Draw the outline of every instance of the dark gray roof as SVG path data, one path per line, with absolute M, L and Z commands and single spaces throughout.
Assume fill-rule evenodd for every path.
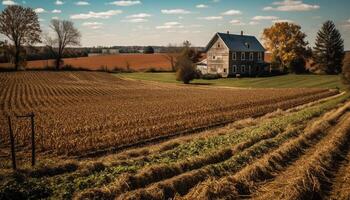
M 265 51 L 264 47 L 261 44 L 256 38 L 255 36 L 241 35 L 230 34 L 224 33 L 217 33 L 212 39 L 209 43 L 206 48 L 206 51 L 210 48 L 217 37 L 220 37 L 231 51 L 242 51 L 249 52 L 253 51 L 256 52 L 261 51 Z

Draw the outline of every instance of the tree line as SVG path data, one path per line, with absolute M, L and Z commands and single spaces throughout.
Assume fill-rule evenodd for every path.
M 53 19 L 50 24 L 50 28 L 54 34 L 50 35 L 46 33 L 43 37 L 38 18 L 38 16 L 32 8 L 26 8 L 19 5 L 12 5 L 5 8 L 0 15 L 0 33 L 6 36 L 11 43 L 6 44 L 2 43 L 3 48 L 8 55 L 12 58 L 15 70 L 17 70 L 21 67 L 25 66 L 26 56 L 27 58 L 25 46 L 31 48 L 34 44 L 41 43 L 45 44 L 50 53 L 55 60 L 55 67 L 58 71 L 63 65 L 63 61 L 62 59 L 66 49 L 69 46 L 79 46 L 81 35 L 79 31 L 71 21 Z

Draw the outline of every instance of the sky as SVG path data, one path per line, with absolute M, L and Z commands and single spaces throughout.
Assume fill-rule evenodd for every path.
M 248 35 L 254 35 L 260 40 L 264 29 L 280 21 L 287 21 L 301 25 L 302 31 L 306 33 L 310 47 L 313 47 L 317 32 L 325 20 L 333 20 L 341 33 L 345 43 L 345 49 L 350 51 L 350 0 L 230 0 L 80 0 L 2 0 L 0 7 L 1 11 L 9 5 L 17 4 L 32 8 L 37 12 L 43 33 L 50 33 L 49 23 L 51 19 L 71 20 L 80 31 L 82 35 L 81 41 L 82 45 L 87 47 L 96 46 L 133 45 L 158 45 L 179 44 L 188 39 L 194 46 L 205 46 L 216 32 L 228 32 L 238 34 L 242 31 Z

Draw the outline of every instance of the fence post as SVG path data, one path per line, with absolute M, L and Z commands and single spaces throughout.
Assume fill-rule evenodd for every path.
M 16 162 L 15 147 L 14 140 L 14 136 L 12 130 L 11 120 L 10 116 L 8 116 L 9 132 L 11 146 L 11 150 L 12 162 L 13 170 L 16 170 L 17 169 Z
M 31 116 L 31 120 L 32 136 L 32 166 L 36 165 L 35 164 L 35 130 L 34 119 L 34 115 L 35 117 L 34 113 L 31 113 L 30 118 Z

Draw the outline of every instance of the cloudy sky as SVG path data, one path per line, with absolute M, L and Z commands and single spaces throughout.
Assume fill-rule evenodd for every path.
M 345 41 L 345 48 L 350 50 L 350 14 L 348 10 L 350 6 L 350 0 L 230 0 L 114 0 L 23 0 L 1 0 L 0 11 L 8 5 L 19 4 L 33 8 L 38 13 L 43 31 L 48 32 L 48 25 L 51 19 L 65 19 L 72 20 L 82 33 L 82 46 L 94 46 L 103 45 L 107 46 L 118 45 L 157 45 L 178 44 L 185 40 L 190 40 L 195 46 L 205 46 L 215 32 L 224 32 L 228 31 L 239 34 L 241 30 L 250 35 L 254 35 L 259 39 L 264 28 L 269 26 L 278 21 L 290 21 L 301 25 L 303 31 L 307 33 L 309 42 L 312 47 L 316 34 L 322 23 L 329 19 L 334 21 L 341 32 Z

